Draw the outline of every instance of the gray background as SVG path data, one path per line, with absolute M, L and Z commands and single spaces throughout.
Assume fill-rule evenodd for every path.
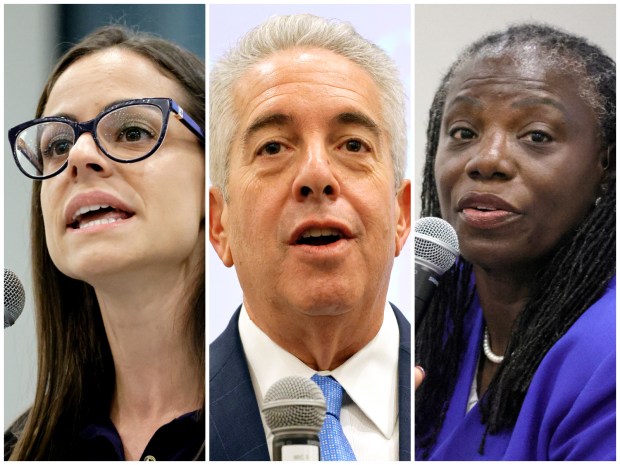
M 416 5 L 415 12 L 414 40 L 415 44 L 415 129 L 414 133 L 415 167 L 415 187 L 414 218 L 419 219 L 421 183 L 424 161 L 428 112 L 435 92 L 443 76 L 460 51 L 471 43 L 485 34 L 505 28 L 511 24 L 529 21 L 545 22 L 590 39 L 614 59 L 616 39 L 615 28 L 616 13 L 615 5 L 529 5 Z
M 56 60 L 69 46 L 94 29 L 103 25 L 120 23 L 167 38 L 191 50 L 204 60 L 205 52 L 205 5 L 5 5 L 4 10 L 4 247 L 4 267 L 13 270 L 24 284 L 26 292 L 26 307 L 13 327 L 4 330 L 4 421 L 6 427 L 33 402 L 36 379 L 36 341 L 32 303 L 29 229 L 29 210 L 31 186 L 33 182 L 20 173 L 14 163 L 6 135 L 9 128 L 34 118 L 37 102 L 43 86 Z

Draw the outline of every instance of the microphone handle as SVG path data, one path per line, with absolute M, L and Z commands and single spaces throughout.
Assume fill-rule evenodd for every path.
M 438 282 L 440 275 L 423 264 L 416 262 L 415 267 L 415 331 L 418 328 L 427 310 L 434 293 L 438 286 Z
M 320 457 L 320 443 L 318 434 L 310 432 L 298 431 L 293 432 L 285 432 L 274 435 L 273 442 L 273 461 L 319 461 Z

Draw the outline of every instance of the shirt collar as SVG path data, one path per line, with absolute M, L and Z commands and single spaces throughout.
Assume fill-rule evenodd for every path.
M 321 375 L 331 375 L 339 382 L 352 400 L 376 426 L 386 438 L 390 438 L 393 433 L 398 415 L 398 371 L 399 331 L 394 312 L 386 302 L 382 326 L 376 336 L 364 347 L 336 369 L 328 372 L 320 372 Z M 262 401 L 267 390 L 277 381 L 287 376 L 295 375 L 309 378 L 317 372 L 276 344 L 259 328 L 251 320 L 244 306 L 239 317 L 239 330 L 259 406 L 262 411 Z

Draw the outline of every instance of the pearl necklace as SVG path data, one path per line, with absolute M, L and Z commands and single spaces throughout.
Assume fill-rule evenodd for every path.
M 483 344 L 483 349 L 484 353 L 488 360 L 495 364 L 500 364 L 504 361 L 504 356 L 499 356 L 492 352 L 490 345 L 490 340 L 489 336 L 488 327 L 485 326 Z

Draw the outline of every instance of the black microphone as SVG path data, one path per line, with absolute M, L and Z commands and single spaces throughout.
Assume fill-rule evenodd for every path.
M 23 311 L 25 304 L 25 292 L 21 282 L 14 272 L 5 268 L 4 271 L 4 328 L 12 326 Z
M 265 395 L 262 411 L 266 421 L 274 436 L 273 441 L 273 461 L 319 461 L 320 456 L 319 433 L 324 421 L 326 413 L 326 404 L 324 396 L 318 385 L 310 379 L 298 376 L 289 376 L 278 381 L 269 388 Z
M 434 217 L 425 217 L 416 221 L 414 233 L 415 253 L 415 324 L 417 328 L 426 312 L 426 311 L 439 282 L 440 277 L 451 268 L 459 254 L 459 247 L 457 235 L 453 227 L 443 219 Z

